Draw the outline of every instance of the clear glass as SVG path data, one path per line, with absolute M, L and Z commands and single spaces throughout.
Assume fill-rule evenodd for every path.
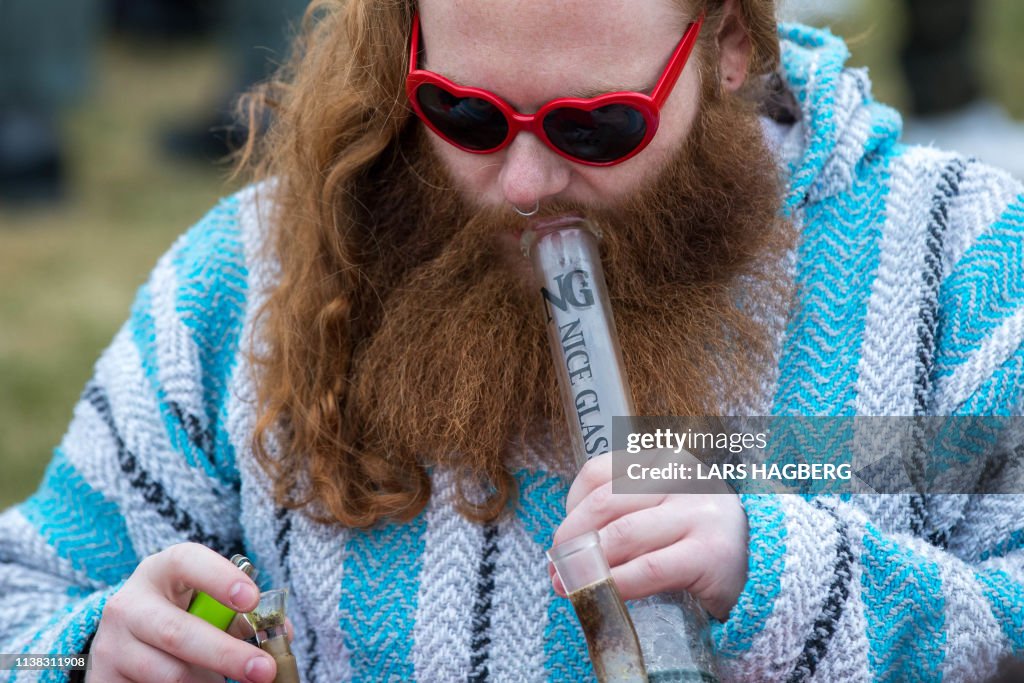
M 559 221 L 548 221 L 538 229 L 528 229 L 523 234 L 521 246 L 532 263 L 536 283 L 540 289 L 547 316 L 547 329 L 577 466 L 582 467 L 590 458 L 611 450 L 612 416 L 633 416 L 633 404 L 622 361 L 598 247 L 598 233 L 592 224 L 579 218 L 567 217 Z
M 718 679 L 712 649 L 708 616 L 694 598 L 685 592 L 657 594 L 641 600 L 630 601 L 628 606 L 639 640 L 651 683 L 717 683 Z
M 273 657 L 277 665 L 277 673 L 274 683 L 300 683 L 296 660 L 291 652 L 287 636 L 286 617 L 287 589 L 274 589 L 260 594 L 260 600 L 257 608 L 244 616 L 255 631 L 259 646 Z
M 548 335 L 577 464 L 580 468 L 590 458 L 611 450 L 612 416 L 630 417 L 635 415 L 632 396 L 624 368 L 598 248 L 599 232 L 587 221 L 574 215 L 531 225 L 522 235 L 521 248 L 532 263 L 536 282 L 540 288 L 547 316 Z M 650 681 L 661 683 L 672 681 L 717 681 L 706 614 L 689 594 L 659 594 L 630 604 L 629 608 Z
M 589 532 L 552 548 L 547 552 L 575 610 L 585 637 L 596 677 L 602 682 L 629 683 L 649 683 L 636 632 L 611 576 L 609 568 L 601 549 L 597 533 Z

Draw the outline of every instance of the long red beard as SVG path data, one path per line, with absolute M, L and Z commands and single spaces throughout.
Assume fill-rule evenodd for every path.
M 366 239 L 363 288 L 355 294 L 354 327 L 358 335 L 343 404 L 344 420 L 356 448 L 382 476 L 437 464 L 455 469 L 461 483 L 482 483 L 494 495 L 480 507 L 460 499 L 462 511 L 491 519 L 510 497 L 509 446 L 533 442 L 566 443 L 559 394 L 546 339 L 540 296 L 523 282 L 522 264 L 512 263 L 496 238 L 522 228 L 522 220 L 509 209 L 474 209 L 461 200 L 427 144 L 421 141 L 407 141 L 413 151 L 381 173 L 383 191 L 366 207 L 375 224 Z M 737 279 L 755 270 L 757 259 L 776 256 L 789 245 L 789 232 L 779 220 L 780 190 L 775 163 L 764 142 L 758 119 L 745 104 L 728 97 L 708 99 L 686 143 L 655 184 L 611 209 L 598 210 L 567 204 L 545 207 L 545 213 L 573 212 L 586 215 L 603 228 L 602 253 L 628 376 L 640 414 L 685 415 L 718 413 L 727 398 L 752 392 L 773 361 L 770 335 L 737 306 Z M 563 471 L 572 459 L 566 448 L 549 449 L 551 465 Z

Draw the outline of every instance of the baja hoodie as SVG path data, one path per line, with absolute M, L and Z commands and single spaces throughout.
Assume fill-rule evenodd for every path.
M 172 246 L 137 295 L 129 318 L 100 359 L 35 495 L 0 515 L 0 653 L 78 653 L 88 646 L 106 604 L 143 558 L 181 541 L 202 543 L 225 555 L 242 551 L 261 569 L 261 587 L 288 587 L 296 657 L 306 683 L 406 681 L 593 681 L 584 641 L 568 601 L 553 594 L 544 554 L 563 515 L 570 474 L 545 470 L 537 453 L 522 452 L 513 463 L 520 494 L 509 516 L 487 526 L 470 523 L 454 512 L 451 473 L 432 471 L 434 496 L 414 521 L 360 530 L 324 526 L 271 503 L 267 479 L 253 459 L 254 389 L 245 353 L 256 310 L 277 275 L 259 247 L 266 233 L 255 198 L 260 188 L 249 188 L 223 201 Z M 769 126 L 787 184 L 784 205 L 800 236 L 784 267 L 793 285 L 792 304 L 777 322 L 777 367 L 767 374 L 760 403 L 739 407 L 753 415 L 1020 415 L 1024 390 L 1024 202 L 1021 185 L 1006 174 L 951 153 L 899 144 L 901 122 L 894 110 L 873 101 L 866 71 L 845 67 L 848 49 L 828 32 L 782 24 L 781 82 L 794 104 L 794 121 Z M 748 580 L 727 620 L 712 627 L 722 675 L 728 681 L 982 681 L 1005 655 L 1024 655 L 1024 495 L 941 495 L 831 496 L 743 495 L 750 530 Z M 69 674 L 57 671 L 0 671 L 0 681 L 64 681 Z M 1019 476 L 1017 457 L 1001 476 Z

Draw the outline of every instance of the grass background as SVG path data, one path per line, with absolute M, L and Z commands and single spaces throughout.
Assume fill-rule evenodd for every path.
M 225 74 L 214 46 L 205 43 L 155 47 L 111 39 L 102 46 L 97 57 L 96 79 L 87 99 L 65 115 L 63 123 L 68 143 L 70 184 L 68 197 L 56 207 L 15 212 L 0 206 L 0 469 L 0 509 L 25 497 L 34 488 L 69 421 L 75 401 L 92 372 L 93 363 L 127 316 L 134 292 L 175 237 L 195 221 L 227 191 L 225 168 L 169 160 L 160 153 L 159 134 L 165 126 L 203 116 L 203 105 L 215 100 Z
M 0 206 L 0 472 L 0 510 L 22 499 L 34 489 L 70 418 L 72 409 L 97 357 L 126 318 L 134 292 L 173 239 L 204 214 L 219 197 L 234 190 L 226 182 L 226 168 L 170 161 L 159 153 L 158 132 L 169 123 L 203 116 L 203 105 L 214 101 L 226 76 L 214 46 L 204 43 L 158 47 L 111 39 L 104 42 L 97 57 L 96 79 L 87 99 L 66 115 L 64 125 L 69 144 L 72 185 L 69 198 L 57 208 L 15 213 Z M 1024 119 L 1024 4 L 1018 0 L 984 1 L 979 56 L 991 95 L 1019 119 Z M 899 107 L 905 103 L 903 84 L 895 62 L 902 23 L 898 1 L 862 0 L 854 17 L 833 24 L 833 31 L 847 38 L 853 53 L 852 64 L 869 66 L 877 98 Z

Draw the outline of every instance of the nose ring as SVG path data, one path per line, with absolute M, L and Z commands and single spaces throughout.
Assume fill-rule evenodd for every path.
M 532 210 L 526 211 L 522 210 L 517 206 L 513 204 L 513 208 L 515 212 L 524 217 L 529 217 L 534 215 L 538 213 L 539 209 L 539 199 L 535 204 Z

